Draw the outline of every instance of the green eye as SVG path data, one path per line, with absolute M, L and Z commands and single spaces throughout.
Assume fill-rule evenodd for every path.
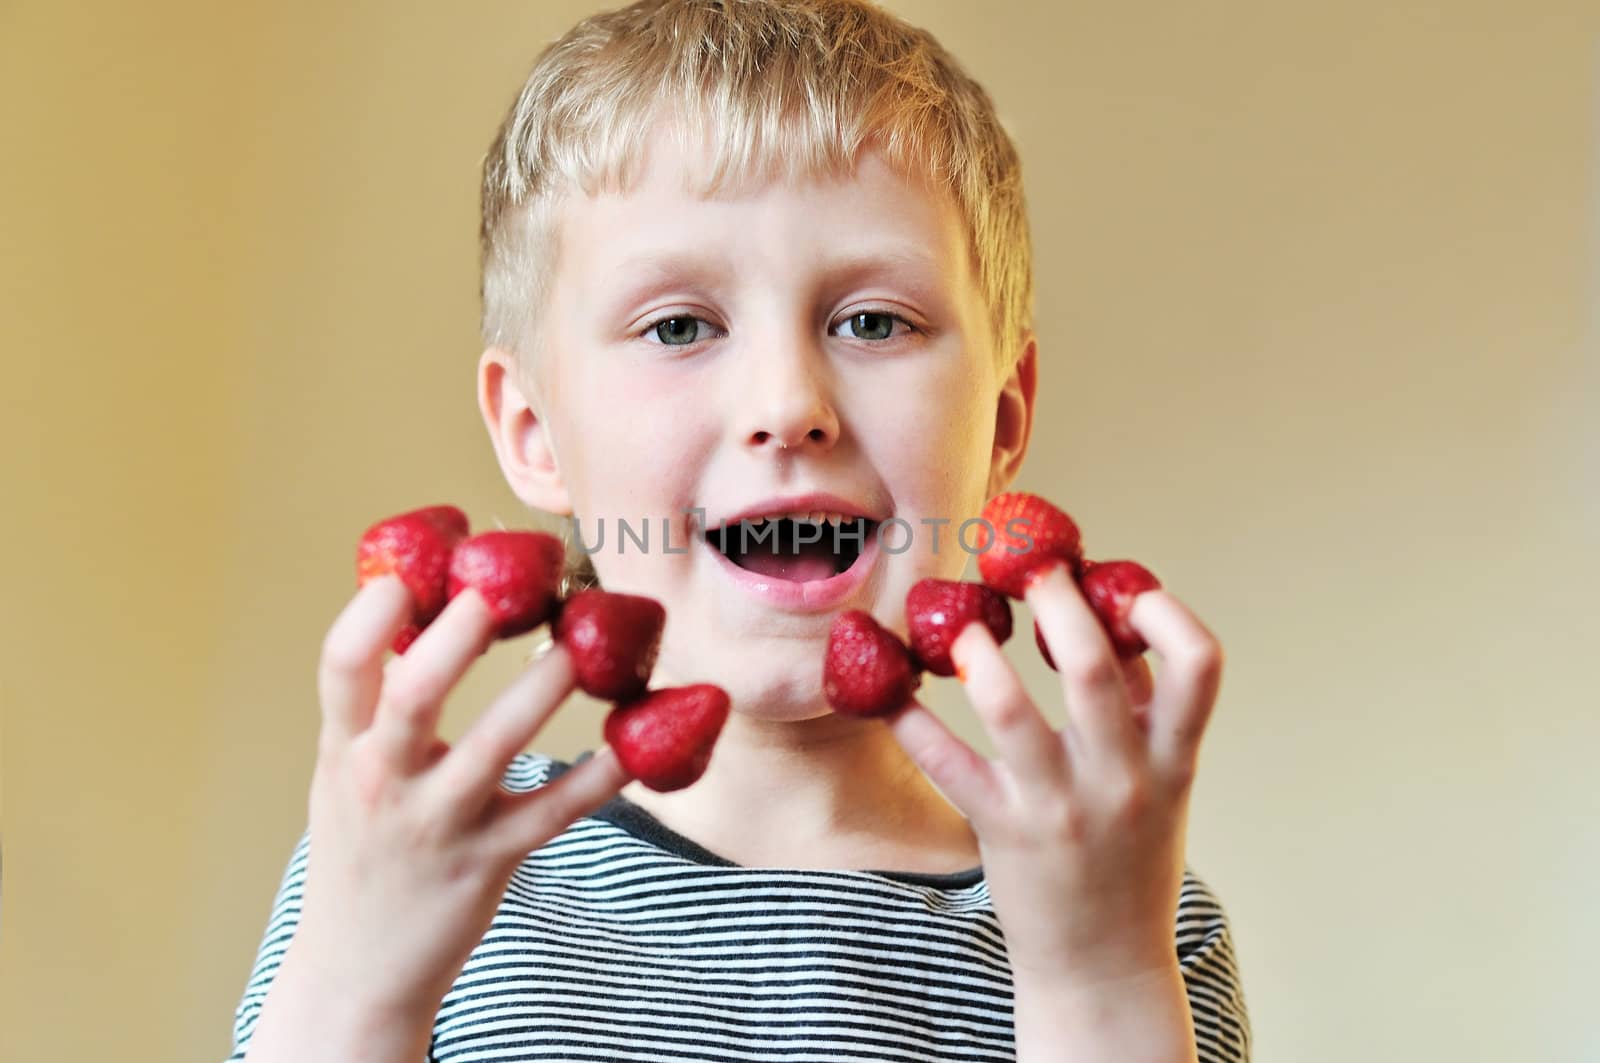
M 882 311 L 862 311 L 857 314 L 852 314 L 840 323 L 840 328 L 848 322 L 851 339 L 893 339 L 895 323 L 906 323 L 907 330 L 913 330 L 909 323 L 897 315 Z
M 680 316 L 662 320 L 653 327 L 657 337 L 664 345 L 686 345 L 694 342 L 698 337 L 698 327 L 699 319 L 689 316 Z
M 856 313 L 840 322 L 834 329 L 842 329 L 847 322 L 850 327 L 848 338 L 870 342 L 882 342 L 896 338 L 895 324 L 904 324 L 906 333 L 918 330 L 898 315 L 884 311 L 869 310 Z M 646 327 L 645 334 L 653 333 L 656 341 L 663 346 L 689 346 L 708 336 L 700 326 L 707 323 L 702 319 L 691 315 L 680 314 L 661 319 Z
M 848 319 L 856 339 L 880 340 L 889 338 L 893 333 L 895 318 L 891 315 L 878 312 L 868 311 L 853 315 Z

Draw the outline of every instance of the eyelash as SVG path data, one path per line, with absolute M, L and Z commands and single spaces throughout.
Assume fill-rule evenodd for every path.
M 842 324 L 862 315 L 884 316 L 906 326 L 906 332 L 877 340 L 859 340 L 859 342 L 875 345 L 885 345 L 921 331 L 917 326 L 903 316 L 886 309 L 869 307 L 855 312 L 842 319 L 837 323 Z M 643 339 L 653 334 L 659 325 L 677 319 L 692 319 L 717 328 L 708 321 L 693 314 L 677 312 L 672 312 L 661 315 L 642 326 L 637 337 Z M 684 348 L 691 347 L 702 341 L 698 337 L 694 342 L 683 344 L 670 344 L 657 342 L 652 344 L 668 348 Z

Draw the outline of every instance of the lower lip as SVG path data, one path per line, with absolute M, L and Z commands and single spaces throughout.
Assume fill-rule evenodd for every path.
M 724 554 L 702 538 L 701 544 L 735 583 L 748 593 L 769 605 L 793 611 L 818 612 L 834 609 L 841 605 L 865 583 L 873 568 L 879 549 L 877 538 L 874 534 L 866 536 L 866 543 L 856 560 L 846 571 L 825 579 L 801 582 L 781 579 L 753 572 L 737 565 Z

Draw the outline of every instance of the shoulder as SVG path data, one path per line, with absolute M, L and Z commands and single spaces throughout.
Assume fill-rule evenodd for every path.
M 1186 866 L 1182 882 L 1177 913 L 1177 940 L 1180 957 L 1197 950 L 1229 933 L 1229 921 L 1220 899 L 1212 887 L 1191 868 Z
M 1186 868 L 1181 888 L 1176 920 L 1176 940 L 1179 963 L 1187 988 L 1202 1060 L 1249 1060 L 1252 1034 L 1229 919 L 1216 892 L 1190 868 Z

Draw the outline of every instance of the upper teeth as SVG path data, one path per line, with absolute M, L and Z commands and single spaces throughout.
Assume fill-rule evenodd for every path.
M 818 525 L 825 523 L 841 524 L 847 522 L 856 520 L 858 518 L 835 511 L 817 510 L 818 511 L 777 513 L 748 519 L 754 521 L 787 519 L 797 522 L 805 522 Z

